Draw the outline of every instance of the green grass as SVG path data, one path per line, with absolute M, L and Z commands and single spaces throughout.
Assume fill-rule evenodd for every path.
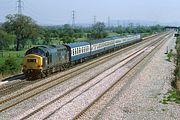
M 12 65 L 17 67 L 17 72 L 16 70 L 17 73 L 20 72 L 22 63 L 23 62 L 23 58 L 25 53 L 25 50 L 21 51 L 4 51 L 2 52 L 4 53 L 0 52 L 0 67 L 1 67 L 6 63 L 4 62 L 8 59 L 13 59 L 15 61 L 15 65 Z M 7 70 L 6 69 L 4 74 L 12 74 L 8 72 L 9 71 Z
M 168 104 L 170 102 L 174 102 L 178 104 L 180 104 L 180 91 L 179 91 L 175 88 L 177 88 L 176 82 L 180 80 L 180 56 L 179 58 L 180 54 L 180 37 L 178 37 L 176 43 L 176 45 L 177 55 L 175 55 L 176 59 L 175 58 L 176 62 L 176 69 L 174 71 L 175 79 L 171 82 L 173 83 L 171 83 L 174 88 L 174 89 L 170 91 L 166 94 L 161 102 L 161 103 L 166 104 Z M 167 60 L 170 61 L 171 61 L 171 57 L 173 57 L 172 50 L 169 50 L 171 51 L 167 53 Z
M 174 89 L 170 91 L 164 96 L 165 97 L 161 100 L 163 101 L 159 101 L 163 104 L 168 104 L 170 102 L 174 102 L 178 104 L 180 104 L 180 92 L 179 92 L 175 89 Z
M 22 58 L 18 57 L 14 57 L 14 58 L 19 66 L 20 65 L 21 65 L 23 61 L 23 56 Z M 0 58 L 0 65 L 4 64 L 5 60 L 9 58 L 7 57 L 5 58 Z M 10 56 L 10 58 L 11 58 L 11 57 Z
M 112 32 L 110 33 L 108 33 L 108 37 L 116 36 L 120 36 L 120 34 Z
M 78 42 L 90 40 L 88 38 L 84 37 L 83 38 L 79 38 L 74 41 L 77 42 Z
M 4 58 L 0 59 L 0 76 L 6 77 L 7 76 L 16 74 L 21 72 L 22 62 L 23 62 L 23 58 L 21 58 L 15 57 L 17 58 L 13 57 L 6 57 L 8 58 Z M 7 61 L 9 61 L 11 62 L 7 64 Z M 5 63 L 6 60 L 6 65 Z
M 142 32 L 141 37 L 146 37 L 152 35 L 154 33 L 143 33 Z
M 1 51 L 0 54 L 0 58 L 14 57 L 23 57 L 25 53 L 26 50 L 21 50 L 23 51 Z

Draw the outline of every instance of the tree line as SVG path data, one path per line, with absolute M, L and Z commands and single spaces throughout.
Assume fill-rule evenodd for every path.
M 71 25 L 67 24 L 60 26 L 40 26 L 36 24 L 36 23 L 31 17 L 17 14 L 13 14 L 15 15 L 7 15 L 6 17 L 6 21 L 0 25 L 0 50 L 14 50 L 18 51 L 27 47 L 31 47 L 33 45 L 38 45 L 43 44 L 47 45 L 52 44 L 57 44 L 68 43 L 73 42 L 79 38 L 88 40 L 95 39 L 103 38 L 107 37 L 110 33 L 116 33 L 120 35 L 126 34 L 143 33 L 152 33 L 159 32 L 163 31 L 163 27 L 159 25 L 153 26 L 135 26 L 132 24 L 126 27 L 119 26 L 117 27 L 106 27 L 104 23 L 102 22 L 98 22 L 90 27 L 72 27 Z

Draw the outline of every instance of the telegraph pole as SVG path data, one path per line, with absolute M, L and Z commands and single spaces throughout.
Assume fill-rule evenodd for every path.
M 22 13 L 22 0 L 18 0 L 17 3 L 18 3 L 17 8 L 18 6 L 18 14 L 21 15 Z
M 72 26 L 74 29 L 75 25 L 75 11 L 73 9 L 72 14 Z

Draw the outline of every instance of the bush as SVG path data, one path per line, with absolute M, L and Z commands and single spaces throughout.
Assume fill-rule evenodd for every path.
M 172 56 L 173 58 L 173 52 L 172 54 L 173 50 L 171 48 L 169 53 L 167 53 L 167 59 L 170 63 L 171 61 Z
M 7 57 L 5 61 L 0 67 L 0 72 L 2 75 L 7 74 L 12 74 L 17 73 L 20 69 L 19 63 L 18 65 L 17 63 L 17 59 L 12 57 L 8 57 L 8 59 Z
M 176 91 L 178 90 L 172 89 L 174 90 L 169 91 L 164 97 L 162 101 L 159 101 L 164 104 L 168 104 L 170 102 L 174 102 L 178 104 L 180 104 L 180 92 Z

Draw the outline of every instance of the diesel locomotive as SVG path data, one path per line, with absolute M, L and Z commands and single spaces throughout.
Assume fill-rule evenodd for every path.
M 31 48 L 25 53 L 25 56 L 23 62 L 23 70 L 22 70 L 27 79 L 35 78 L 40 77 L 45 77 L 52 73 L 59 71 L 61 71 L 78 62 L 81 62 L 98 55 L 103 54 L 107 52 L 113 51 L 133 43 L 137 42 L 141 40 L 141 36 L 139 34 L 137 35 L 132 35 L 121 37 L 114 37 L 102 39 L 95 40 L 91 40 L 86 42 L 78 42 L 60 45 L 43 45 Z

